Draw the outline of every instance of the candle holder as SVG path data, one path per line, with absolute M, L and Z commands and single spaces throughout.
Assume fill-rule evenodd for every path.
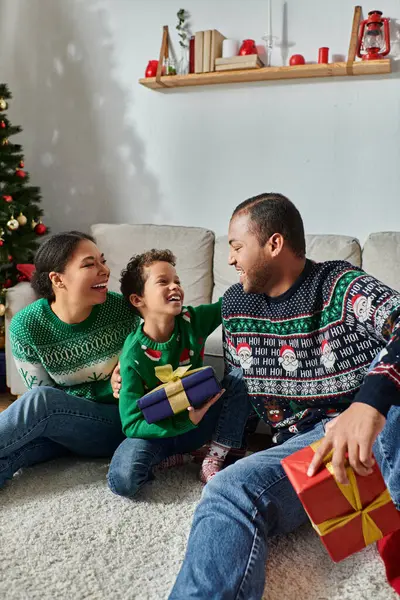
M 262 38 L 265 43 L 266 47 L 267 64 L 266 66 L 270 67 L 271 65 L 272 50 L 278 38 L 277 37 L 270 34 L 265 34 Z

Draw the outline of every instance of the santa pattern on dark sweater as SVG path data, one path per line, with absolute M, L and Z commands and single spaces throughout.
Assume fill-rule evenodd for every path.
M 373 391 L 380 385 L 376 376 L 387 377 L 380 362 L 367 378 L 366 373 L 373 359 L 391 341 L 382 360 L 387 363 L 386 371 L 390 372 L 395 390 L 390 387 L 392 399 L 396 404 L 400 396 L 399 341 L 396 335 L 400 321 L 400 295 L 361 270 L 343 261 L 316 263 L 307 260 L 304 271 L 292 287 L 280 297 L 272 298 L 262 294 L 244 294 L 242 284 L 233 285 L 226 293 L 223 300 L 224 348 L 226 363 L 231 366 L 241 366 L 252 403 L 259 416 L 279 432 L 278 441 L 307 428 L 314 422 L 346 408 L 360 388 L 363 381 L 375 376 L 375 380 L 369 382 L 369 404 L 375 405 L 381 401 Z

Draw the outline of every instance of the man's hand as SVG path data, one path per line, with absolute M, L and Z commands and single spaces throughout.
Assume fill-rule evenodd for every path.
M 199 408 L 195 408 L 191 406 L 187 409 L 189 413 L 189 417 L 193 424 L 197 425 L 202 419 L 211 406 L 216 403 L 225 391 L 223 388 L 219 393 L 214 396 L 205 404 Z
M 119 393 L 121 388 L 121 384 L 122 380 L 120 374 L 120 363 L 118 362 L 112 374 L 111 379 L 111 384 L 114 398 L 119 398 Z
M 308 476 L 314 475 L 322 463 L 325 456 L 333 449 L 332 464 L 337 481 L 342 484 L 348 484 L 345 468 L 346 453 L 348 453 L 349 463 L 356 473 L 362 476 L 371 474 L 374 461 L 372 454 L 372 447 L 377 437 L 384 427 L 386 419 L 381 413 L 371 406 L 359 402 L 355 402 L 330 424 L 326 431 L 325 437 L 317 450 L 308 470 Z

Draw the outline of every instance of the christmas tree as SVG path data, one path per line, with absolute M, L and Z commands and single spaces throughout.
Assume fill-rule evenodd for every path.
M 41 221 L 42 211 L 38 205 L 41 199 L 39 187 L 29 186 L 29 175 L 24 169 L 24 159 L 21 145 L 12 143 L 10 137 L 22 131 L 21 127 L 12 125 L 7 116 L 8 101 L 13 98 L 6 84 L 0 84 L 0 347 L 4 332 L 5 297 L 7 289 L 19 282 L 27 279 L 17 269 L 17 264 L 24 264 L 31 263 L 41 235 L 47 232 L 47 228 Z

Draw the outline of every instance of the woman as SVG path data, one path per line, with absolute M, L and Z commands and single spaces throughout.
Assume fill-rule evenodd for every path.
M 15 315 L 10 326 L 10 344 L 17 367 L 29 390 L 0 415 L 0 487 L 20 468 L 51 459 L 69 452 L 85 456 L 98 457 L 111 456 L 123 439 L 118 407 L 111 388 L 111 376 L 118 362 L 118 357 L 127 335 L 137 327 L 138 319 L 121 295 L 106 290 L 110 271 L 93 238 L 87 234 L 72 231 L 51 236 L 40 247 L 35 258 L 35 272 L 31 284 L 41 298 Z

